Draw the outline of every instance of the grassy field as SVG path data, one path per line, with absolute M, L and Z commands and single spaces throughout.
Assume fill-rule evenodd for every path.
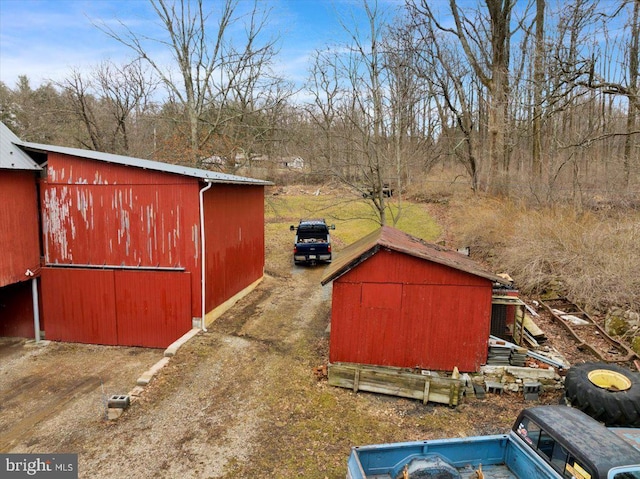
M 356 241 L 379 227 L 378 217 L 370 201 L 358 197 L 352 193 L 336 194 L 321 194 L 315 195 L 313 191 L 298 190 L 293 194 L 266 196 L 265 205 L 267 272 L 274 274 L 283 274 L 282 266 L 290 266 L 294 233 L 289 230 L 290 225 L 296 225 L 301 218 L 324 218 L 328 224 L 334 224 L 336 229 L 331 231 L 333 246 L 335 252 Z M 389 210 L 387 224 L 427 241 L 435 241 L 441 233 L 441 228 L 431 216 L 424 205 L 404 201 L 399 204 L 393 200 Z M 397 218 L 397 223 L 393 224 L 393 218 Z

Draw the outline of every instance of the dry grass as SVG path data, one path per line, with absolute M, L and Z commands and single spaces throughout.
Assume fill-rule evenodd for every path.
M 615 214 L 611 212 L 589 212 L 578 214 L 570 206 L 534 210 L 506 201 L 491 199 L 480 199 L 474 204 L 459 205 L 454 222 L 457 233 L 469 243 L 475 254 L 488 261 L 496 268 L 509 273 L 523 292 L 537 294 L 552 289 L 591 309 L 602 310 L 612 306 L 621 306 L 638 310 L 640 306 L 640 250 L 640 213 L 632 211 Z

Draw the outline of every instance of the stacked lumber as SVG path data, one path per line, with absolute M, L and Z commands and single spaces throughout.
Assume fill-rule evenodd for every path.
M 442 377 L 439 373 L 430 371 L 416 371 L 405 368 L 386 366 L 376 366 L 352 363 L 330 363 L 328 367 L 328 385 L 351 389 L 355 392 L 364 391 L 422 400 L 425 405 L 429 401 L 448 405 L 454 408 L 461 401 L 465 388 L 464 383 L 455 369 L 451 377 Z

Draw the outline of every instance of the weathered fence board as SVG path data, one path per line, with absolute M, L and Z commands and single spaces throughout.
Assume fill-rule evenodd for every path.
M 331 363 L 328 367 L 328 383 L 333 386 L 351 389 L 356 393 L 358 390 L 421 400 L 425 403 L 432 402 L 445 404 L 454 407 L 461 401 L 464 390 L 463 381 L 459 379 L 427 375 L 404 368 L 374 366 L 350 363 Z

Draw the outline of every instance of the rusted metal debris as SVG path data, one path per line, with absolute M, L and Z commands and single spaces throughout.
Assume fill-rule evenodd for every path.
M 565 298 L 557 298 L 551 300 L 543 301 L 542 305 L 549 311 L 553 318 L 563 326 L 574 338 L 578 343 L 578 348 L 588 350 L 601 360 L 610 363 L 622 363 L 631 361 L 638 356 L 627 346 L 608 335 L 605 330 L 601 327 L 581 308 Z

